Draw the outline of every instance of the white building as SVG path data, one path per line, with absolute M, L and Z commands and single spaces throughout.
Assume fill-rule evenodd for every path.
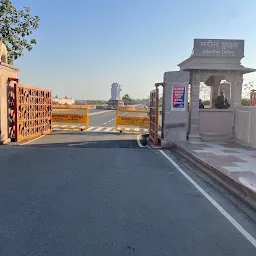
M 52 104 L 61 105 L 66 105 L 64 104 L 70 105 L 75 104 L 75 99 L 66 97 L 62 98 L 60 98 L 56 96 L 56 98 L 55 96 L 52 100 Z

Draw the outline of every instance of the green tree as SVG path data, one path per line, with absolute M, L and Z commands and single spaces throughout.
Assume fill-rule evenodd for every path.
M 250 98 L 251 91 L 256 87 L 254 82 L 252 81 L 243 85 L 243 94 L 245 97 L 246 98 Z
M 250 104 L 250 99 L 246 98 L 242 98 L 241 101 L 241 105 L 244 106 L 249 106 Z
M 130 105 L 134 104 L 135 100 L 134 100 L 127 94 L 125 94 L 122 99 L 123 99 L 124 104 L 126 105 Z
M 23 55 L 23 50 L 26 49 L 31 52 L 33 45 L 37 43 L 35 39 L 31 38 L 32 32 L 39 27 L 39 23 L 40 19 L 38 15 L 34 16 L 30 14 L 30 8 L 25 6 L 22 10 L 17 10 L 10 0 L 0 0 L 0 40 L 6 45 L 8 52 L 8 59 L 9 63 L 13 63 L 13 61 Z

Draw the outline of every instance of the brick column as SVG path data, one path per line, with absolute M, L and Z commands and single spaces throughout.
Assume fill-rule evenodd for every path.
M 9 130 L 8 110 L 8 101 L 7 97 L 8 91 L 7 82 L 8 84 L 8 78 L 17 78 L 18 76 L 18 69 L 17 68 L 12 66 L 5 63 L 0 62 L 0 144 L 4 144 L 10 142 L 9 133 L 8 128 Z
M 199 130 L 199 102 L 200 82 L 200 74 L 192 74 L 191 84 L 190 103 L 190 125 L 189 140 L 198 140 L 200 139 Z

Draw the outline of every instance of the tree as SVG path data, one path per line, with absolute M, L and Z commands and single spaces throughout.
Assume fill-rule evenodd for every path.
M 241 101 L 241 105 L 244 106 L 249 106 L 250 104 L 250 99 L 246 98 L 242 98 Z
M 124 104 L 126 105 L 130 105 L 135 104 L 135 100 L 134 100 L 127 94 L 125 94 L 122 99 L 123 99 Z
M 39 27 L 39 23 L 40 19 L 38 15 L 34 16 L 30 14 L 30 7 L 25 7 L 21 10 L 17 10 L 10 0 L 0 0 L 0 40 L 6 45 L 8 52 L 8 59 L 9 63 L 13 63 L 13 61 L 23 55 L 23 50 L 26 49 L 31 52 L 33 45 L 37 43 L 36 40 L 30 37 L 34 31 Z
M 254 82 L 250 82 L 243 85 L 243 96 L 246 98 L 250 98 L 251 91 L 254 89 L 255 89 L 255 85 Z

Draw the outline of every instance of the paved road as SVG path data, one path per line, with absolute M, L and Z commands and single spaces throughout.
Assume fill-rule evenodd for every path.
M 1 165 L 0 178 L 0 255 L 17 256 L 115 256 L 138 255 L 159 256 L 166 255 L 185 256 L 228 256 L 256 256 L 256 248 L 189 182 L 181 174 L 159 151 L 148 148 L 140 148 L 137 143 L 136 136 L 127 134 L 83 133 L 56 132 L 24 146 L 0 147 L 0 161 Z M 227 192 L 211 182 L 199 177 L 190 169 L 180 162 L 185 171 L 254 236 L 256 235 L 255 214 L 235 200 Z M 174 154 L 169 154 L 174 160 L 179 161 Z
M 112 110 L 107 110 L 103 111 L 101 110 L 96 112 L 97 114 L 94 112 L 91 112 L 90 119 L 90 126 L 93 127 L 115 127 L 115 125 L 116 111 Z
M 92 109 L 91 109 L 90 111 L 89 122 L 90 131 L 101 130 L 101 132 L 110 132 L 110 131 L 114 132 L 115 130 L 115 126 L 116 112 L 113 110 Z M 65 109 L 65 113 L 80 114 L 84 114 L 84 110 L 70 110 L 66 111 Z M 67 126 L 65 125 L 78 126 L 80 127 L 84 125 L 79 124 L 72 124 L 58 123 L 54 123 L 54 125 Z M 54 113 L 63 113 L 64 110 L 55 110 Z

